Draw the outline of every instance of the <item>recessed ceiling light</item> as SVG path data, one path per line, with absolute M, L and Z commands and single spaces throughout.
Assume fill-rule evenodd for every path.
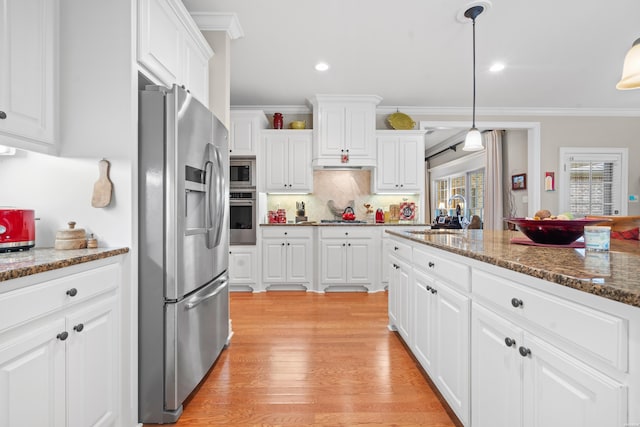
M 505 69 L 505 65 L 506 64 L 497 62 L 497 63 L 492 64 L 489 70 L 492 72 L 499 72 Z
M 315 64 L 315 69 L 318 71 L 326 71 L 329 69 L 329 65 L 326 63 L 322 62 Z

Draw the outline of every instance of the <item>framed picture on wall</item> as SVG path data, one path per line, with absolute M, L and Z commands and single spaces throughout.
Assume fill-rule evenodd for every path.
M 522 190 L 526 189 L 526 174 L 519 174 L 515 175 L 512 175 L 512 190 Z

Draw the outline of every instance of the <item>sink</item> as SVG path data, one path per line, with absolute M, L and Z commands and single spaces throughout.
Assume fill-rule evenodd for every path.
M 462 230 L 460 229 L 450 229 L 443 228 L 439 229 L 430 229 L 410 231 L 408 232 L 412 234 L 433 235 L 458 235 L 462 234 Z

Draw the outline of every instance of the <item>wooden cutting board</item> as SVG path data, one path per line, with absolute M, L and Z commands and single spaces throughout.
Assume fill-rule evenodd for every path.
M 91 203 L 92 207 L 101 208 L 108 206 L 111 201 L 112 187 L 112 183 L 109 178 L 109 171 L 110 163 L 106 160 L 103 159 L 99 161 L 99 179 L 94 185 Z

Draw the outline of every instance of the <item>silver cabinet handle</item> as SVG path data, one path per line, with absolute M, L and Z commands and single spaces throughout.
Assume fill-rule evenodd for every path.
M 228 283 L 228 281 L 226 278 L 222 283 L 211 292 L 203 296 L 194 298 L 194 299 L 186 304 L 186 309 L 191 309 L 195 307 L 205 301 L 216 296 L 226 287 Z

